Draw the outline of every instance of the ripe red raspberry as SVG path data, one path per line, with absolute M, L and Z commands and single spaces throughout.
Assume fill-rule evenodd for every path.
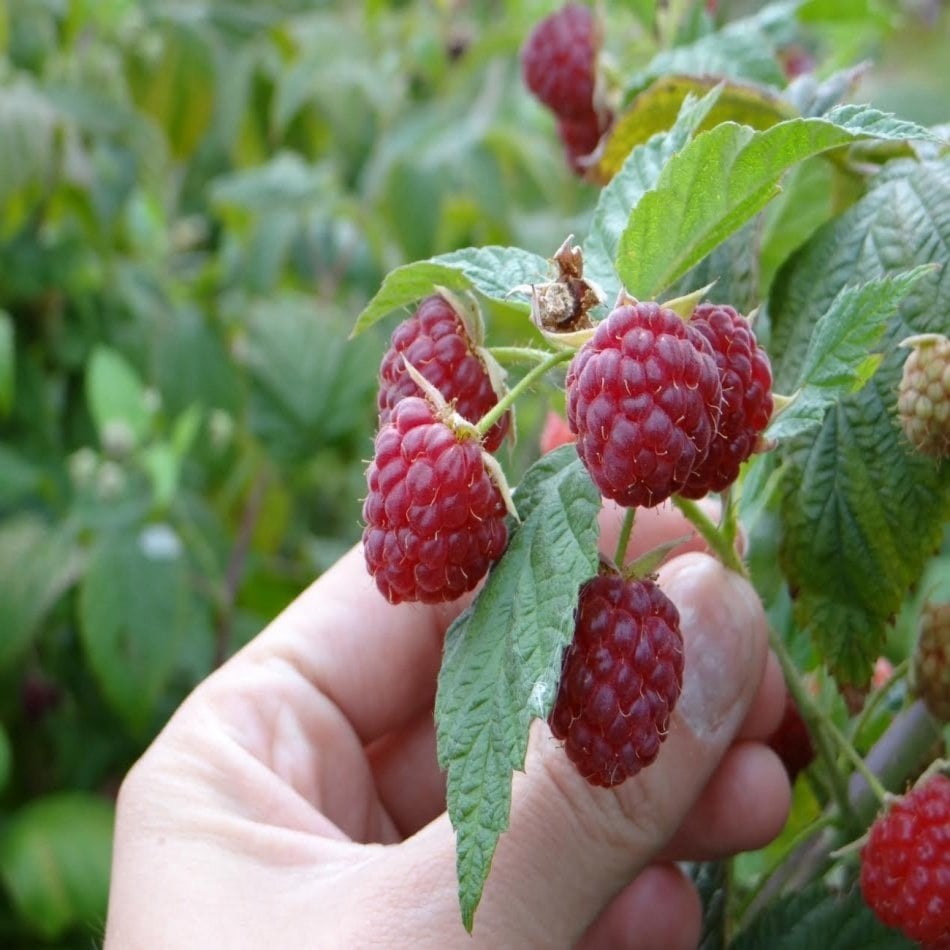
M 437 294 L 423 300 L 413 315 L 398 325 L 392 335 L 390 346 L 381 363 L 378 402 L 380 425 L 386 424 L 396 403 L 407 396 L 422 396 L 421 391 L 405 369 L 405 359 L 442 393 L 447 402 L 454 402 L 456 411 L 465 419 L 475 423 L 499 401 L 487 368 L 456 310 L 443 296 Z M 511 417 L 508 411 L 486 434 L 484 444 L 488 451 L 494 451 L 500 446 L 510 427 Z
M 587 169 L 584 161 L 597 147 L 602 133 L 609 123 L 609 118 L 602 118 L 592 109 L 577 118 L 558 118 L 557 131 L 565 150 L 566 159 L 571 170 L 580 175 Z
M 901 345 L 913 347 L 904 364 L 900 386 L 898 405 L 899 418 L 904 432 L 910 443 L 920 452 L 938 459 L 950 457 L 950 338 L 937 334 L 922 334 L 905 339 Z
M 721 491 L 733 483 L 738 475 L 741 464 L 751 456 L 761 433 L 769 423 L 773 408 L 771 367 L 767 354 L 758 344 L 749 322 L 732 307 L 704 304 L 695 309 L 690 322 L 710 343 L 719 373 L 722 391 L 722 404 L 718 427 L 705 460 L 694 469 L 680 493 L 687 498 L 699 498 L 711 491 Z
M 721 391 L 716 365 L 707 340 L 674 312 L 651 302 L 620 305 L 598 326 L 592 338 L 577 352 L 567 372 L 568 422 L 578 437 L 578 452 L 601 493 L 625 506 L 655 506 L 683 487 L 693 470 L 705 459 L 719 419 Z
M 891 805 L 874 823 L 861 853 L 861 890 L 865 901 L 883 923 L 901 931 L 909 938 L 929 947 L 950 948 L 950 779 L 938 774 L 921 784 Z
M 503 552 L 507 541 L 506 506 L 500 491 L 487 470 L 477 438 L 453 430 L 423 398 L 407 397 L 397 404 L 388 423 L 382 426 L 375 440 L 375 456 L 367 471 L 369 492 L 362 509 L 365 526 L 363 538 L 366 563 L 381 592 L 393 603 L 404 601 L 440 602 L 453 600 L 476 585 Z
M 635 774 L 655 759 L 667 732 L 670 717 L 682 687 L 684 652 L 677 608 L 652 580 L 633 581 L 613 574 L 595 577 L 582 586 L 575 615 L 575 637 L 565 653 L 558 693 L 549 719 L 554 736 L 565 741 L 566 754 L 590 784 L 610 788 Z
M 529 36 L 521 52 L 522 72 L 525 83 L 538 99 L 562 118 L 577 119 L 592 112 L 595 78 L 595 64 L 598 44 L 593 16 L 588 8 L 569 2 L 561 9 L 538 23 Z
M 784 715 L 778 727 L 769 738 L 767 743 L 780 758 L 787 772 L 790 782 L 794 782 L 797 775 L 815 759 L 815 752 L 809 731 L 791 694 L 787 693 Z
M 922 698 L 931 714 L 940 721 L 950 724 L 950 602 L 941 603 L 929 602 L 922 607 L 918 625 L 918 637 L 913 657 L 913 683 L 915 693 Z

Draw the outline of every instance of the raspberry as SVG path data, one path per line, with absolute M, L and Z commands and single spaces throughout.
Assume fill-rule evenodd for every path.
M 908 338 L 901 345 L 913 347 L 905 362 L 899 391 L 898 410 L 902 428 L 909 442 L 921 453 L 938 458 L 950 457 L 950 338 L 937 334 L 925 334 Z
M 883 923 L 901 931 L 909 938 L 931 947 L 950 948 L 950 779 L 938 773 L 895 802 L 874 823 L 861 853 L 861 890 L 865 901 Z
M 694 469 L 680 493 L 687 498 L 699 498 L 711 491 L 721 491 L 736 480 L 741 465 L 754 452 L 759 435 L 769 423 L 773 409 L 771 369 L 768 356 L 758 344 L 749 322 L 731 307 L 704 304 L 695 309 L 690 322 L 709 342 L 715 358 L 722 389 L 722 403 L 718 427 L 705 460 Z
M 375 456 L 367 471 L 369 491 L 362 512 L 366 524 L 363 536 L 365 561 L 381 592 L 393 603 L 404 601 L 440 602 L 454 599 L 475 587 L 504 549 L 507 541 L 506 506 L 501 493 L 486 468 L 477 438 L 455 432 L 423 398 L 407 397 L 399 402 L 375 439 Z
M 921 611 L 918 628 L 919 632 L 913 659 L 913 676 L 914 690 L 924 701 L 931 714 L 940 721 L 950 724 L 950 602 L 938 603 L 931 602 L 924 605 Z
M 785 709 L 782 720 L 777 728 L 769 738 L 767 743 L 780 758 L 791 782 L 815 759 L 815 752 L 809 731 L 791 694 L 787 693 Z
M 626 303 L 614 309 L 575 356 L 567 372 L 568 422 L 578 437 L 577 450 L 601 493 L 625 506 L 655 506 L 683 487 L 694 469 L 704 460 L 717 426 L 721 396 L 719 377 L 710 346 L 704 337 L 673 312 L 654 303 Z
M 684 653 L 677 608 L 652 580 L 625 580 L 614 573 L 593 578 L 582 586 L 576 611 L 574 639 L 564 654 L 559 690 L 549 719 L 554 736 L 565 741 L 566 753 L 583 777 L 594 786 L 611 787 L 636 774 L 656 758 L 667 731 L 670 716 L 682 688 Z
M 538 23 L 528 38 L 521 52 L 522 72 L 525 83 L 534 95 L 561 118 L 572 119 L 582 118 L 592 112 L 595 77 L 595 64 L 598 44 L 593 16 L 588 8 L 569 2 L 561 9 Z
M 569 167 L 579 175 L 585 173 L 586 165 L 584 159 L 596 149 L 603 131 L 609 123 L 609 119 L 603 119 L 591 108 L 588 112 L 576 118 L 558 118 L 557 131 L 563 145 Z
M 380 424 L 384 426 L 397 402 L 408 396 L 420 396 L 422 392 L 406 371 L 405 359 L 442 393 L 447 402 L 455 401 L 455 410 L 465 419 L 475 423 L 499 401 L 487 369 L 456 310 L 443 296 L 437 294 L 423 300 L 413 315 L 397 326 L 392 335 L 390 347 L 383 358 L 379 372 L 380 382 L 378 401 Z M 487 432 L 483 443 L 488 451 L 494 451 L 500 446 L 510 427 L 511 418 L 509 411 Z

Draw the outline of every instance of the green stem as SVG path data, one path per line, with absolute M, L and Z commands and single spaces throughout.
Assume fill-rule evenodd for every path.
M 623 570 L 624 565 L 626 558 L 626 553 L 629 543 L 635 519 L 635 507 L 626 508 L 625 514 L 617 544 L 614 561 L 618 569 Z
M 787 687 L 815 743 L 817 755 L 821 759 L 831 795 L 835 802 L 839 815 L 852 829 L 858 829 L 860 824 L 849 799 L 847 785 L 837 766 L 836 757 L 825 730 L 830 724 L 828 718 L 821 713 L 804 687 L 794 662 L 790 655 L 784 642 L 774 629 L 769 630 L 770 645 L 780 664 Z
M 674 504 L 693 525 L 711 549 L 725 566 L 748 579 L 748 573 L 733 545 L 727 541 L 724 535 L 696 502 L 673 495 Z
M 826 719 L 824 725 L 828 732 L 832 736 L 839 747 L 852 764 L 858 773 L 862 775 L 873 793 L 882 805 L 887 797 L 887 791 L 877 777 L 869 768 L 864 760 L 847 738 L 830 719 Z
M 906 675 L 909 669 L 909 660 L 905 659 L 895 666 L 888 681 L 872 693 L 868 698 L 859 716 L 850 731 L 852 742 L 858 738 L 884 699 L 895 685 Z
M 511 388 L 493 408 L 480 419 L 476 427 L 479 436 L 483 437 L 491 428 L 515 402 L 517 398 L 555 366 L 572 358 L 574 354 L 572 350 L 564 350 L 547 355 L 544 361 L 534 367 Z
M 739 527 L 738 516 L 738 506 L 736 502 L 736 494 L 733 487 L 729 487 L 722 494 L 723 508 L 721 520 L 721 532 L 725 542 L 729 547 L 734 549 Z
M 510 347 L 493 347 L 488 350 L 500 363 L 540 363 L 548 359 L 551 355 L 550 351 L 524 347 L 508 346 Z

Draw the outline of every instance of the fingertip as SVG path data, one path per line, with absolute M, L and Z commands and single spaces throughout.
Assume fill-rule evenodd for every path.
M 702 905 L 697 889 L 677 866 L 670 864 L 654 864 L 646 868 L 610 902 L 577 945 L 580 950 L 645 950 L 662 947 L 666 950 L 689 950 L 698 946 L 702 923 Z
M 773 651 L 769 649 L 765 668 L 759 688 L 738 734 L 738 739 L 767 739 L 778 728 L 785 710 L 785 683 L 779 662 Z

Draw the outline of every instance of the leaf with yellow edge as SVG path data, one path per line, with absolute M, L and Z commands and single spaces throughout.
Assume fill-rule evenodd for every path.
M 705 131 L 725 121 L 731 121 L 757 129 L 765 129 L 781 121 L 799 115 L 794 107 L 762 87 L 711 77 L 695 77 L 679 75 L 665 77 L 657 81 L 637 96 L 613 126 L 605 142 L 602 155 L 596 167 L 596 177 L 608 181 L 619 171 L 630 152 L 658 132 L 665 131 L 672 126 L 687 95 L 692 94 L 701 97 L 717 86 L 722 86 L 719 98 L 697 131 Z

